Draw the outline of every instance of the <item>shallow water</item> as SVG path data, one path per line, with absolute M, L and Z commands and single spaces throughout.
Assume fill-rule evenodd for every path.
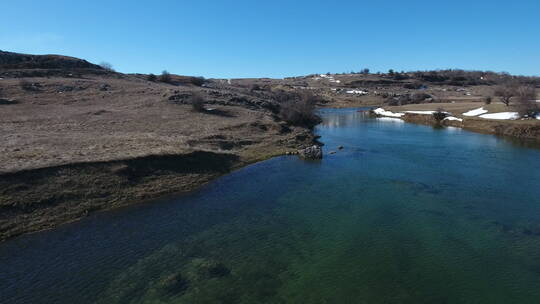
M 49 231 L 16 238 L 0 245 L 0 303 L 438 303 L 539 303 L 540 293 L 540 150 L 527 148 L 492 136 L 473 133 L 454 128 L 436 129 L 389 119 L 372 119 L 355 110 L 323 110 L 324 122 L 317 129 L 327 151 L 339 151 L 319 162 L 305 162 L 293 157 L 280 157 L 253 165 L 226 176 L 187 196 L 90 216 L 82 221 Z

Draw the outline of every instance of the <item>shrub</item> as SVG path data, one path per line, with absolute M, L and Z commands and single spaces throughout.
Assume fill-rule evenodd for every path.
M 370 70 L 368 68 L 364 68 L 361 72 L 362 74 L 366 75 L 370 73 Z
M 434 119 L 439 123 L 445 119 L 448 115 L 448 114 L 443 108 L 439 108 L 432 114 Z
M 36 91 L 37 89 L 37 87 L 32 83 L 25 79 L 21 79 L 19 82 L 19 85 L 23 90 L 28 91 Z
M 252 84 L 250 87 L 250 91 L 260 91 L 261 89 L 260 85 L 258 84 Z
M 484 98 L 484 102 L 487 106 L 488 105 L 492 103 L 492 97 L 490 96 L 488 96 Z
M 205 110 L 204 103 L 204 99 L 198 94 L 194 93 L 190 98 L 189 101 L 194 111 L 199 112 L 204 112 Z
M 412 103 L 419 103 L 426 100 L 426 99 L 431 98 L 431 95 L 430 95 L 426 93 L 415 93 L 411 95 L 410 100 L 411 98 Z
M 518 114 L 522 117 L 536 118 L 536 114 L 540 112 L 540 110 L 536 101 L 536 97 L 535 88 L 531 86 L 521 86 L 516 89 L 516 94 Z
M 113 72 L 114 72 L 114 70 L 112 64 L 111 64 L 107 62 L 102 62 L 98 65 L 102 68 L 108 71 Z
M 191 77 L 190 82 L 195 85 L 198 86 L 202 86 L 206 81 L 204 77 Z
M 157 76 L 151 73 L 147 76 L 147 80 L 150 81 L 155 82 L 157 80 Z
M 308 127 L 312 128 L 321 121 L 321 118 L 316 114 L 316 110 L 315 106 L 317 101 L 316 97 L 309 93 L 304 93 L 297 97 L 293 97 L 293 95 L 289 95 L 289 98 L 280 105 L 280 116 L 283 120 L 292 125 L 296 125 L 301 126 Z
M 415 82 L 411 83 L 407 83 L 403 85 L 405 86 L 402 86 L 407 89 L 419 89 L 423 87 L 423 84 L 420 82 Z
M 162 82 L 167 83 L 171 83 L 172 79 L 170 73 L 166 70 L 164 70 L 159 77 L 159 81 Z

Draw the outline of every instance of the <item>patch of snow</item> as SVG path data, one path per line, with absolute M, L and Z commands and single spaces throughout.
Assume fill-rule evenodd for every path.
M 403 113 L 394 113 L 390 111 L 387 111 L 382 108 L 378 108 L 372 111 L 378 115 L 389 117 L 393 117 L 398 118 L 403 116 L 405 114 Z
M 507 120 L 519 119 L 519 116 L 517 112 L 500 112 L 498 113 L 493 113 L 481 115 L 479 117 L 487 119 Z
M 369 94 L 365 91 L 359 90 L 349 90 L 345 92 L 348 94 L 359 94 L 364 95 Z
M 455 121 L 459 121 L 461 122 L 464 120 L 456 117 L 450 116 L 447 117 L 446 116 L 443 120 Z
M 540 120 L 540 114 L 539 112 L 536 116 L 536 119 Z
M 462 114 L 462 115 L 467 116 L 477 116 L 489 112 L 482 107 L 477 109 L 471 110 Z
M 405 111 L 406 113 L 415 114 L 430 115 L 436 112 L 437 111 Z

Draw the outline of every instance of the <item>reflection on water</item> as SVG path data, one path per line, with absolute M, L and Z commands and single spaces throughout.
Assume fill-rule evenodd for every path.
M 173 200 L 153 203 L 96 215 L 56 230 L 21 237 L 0 245 L 0 302 L 11 303 L 487 303 L 537 303 L 540 293 L 540 200 L 540 150 L 528 149 L 495 137 L 446 128 L 441 129 L 371 118 L 355 110 L 323 110 L 324 122 L 317 128 L 326 149 L 339 151 L 318 162 L 304 162 L 294 157 L 280 157 L 245 168 L 222 178 L 196 193 Z
M 339 110 L 328 109 L 324 111 L 324 116 L 325 116 L 323 121 L 320 125 L 326 128 L 338 128 L 347 126 L 351 126 L 358 125 L 365 118 L 369 116 L 369 113 L 363 110 L 350 110 L 348 115 L 333 115 L 333 113 L 339 113 Z

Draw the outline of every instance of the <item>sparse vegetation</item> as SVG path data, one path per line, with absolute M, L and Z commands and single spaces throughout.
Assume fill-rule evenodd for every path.
M 204 112 L 205 110 L 204 103 L 204 99 L 198 94 L 194 93 L 189 99 L 189 104 L 191 104 L 193 110 L 197 112 Z
M 164 70 L 159 77 L 159 81 L 162 82 L 167 83 L 171 83 L 172 79 L 170 73 L 166 70 Z
M 154 74 L 150 73 L 147 77 L 147 80 L 153 82 L 155 82 L 157 80 L 157 76 Z
M 484 102 L 487 106 L 488 105 L 492 103 L 492 97 L 490 96 L 488 96 L 484 98 Z
M 520 117 L 527 118 L 535 118 L 540 111 L 538 104 L 535 99 L 536 99 L 535 87 L 530 86 L 521 86 L 516 89 L 516 97 L 518 113 Z

